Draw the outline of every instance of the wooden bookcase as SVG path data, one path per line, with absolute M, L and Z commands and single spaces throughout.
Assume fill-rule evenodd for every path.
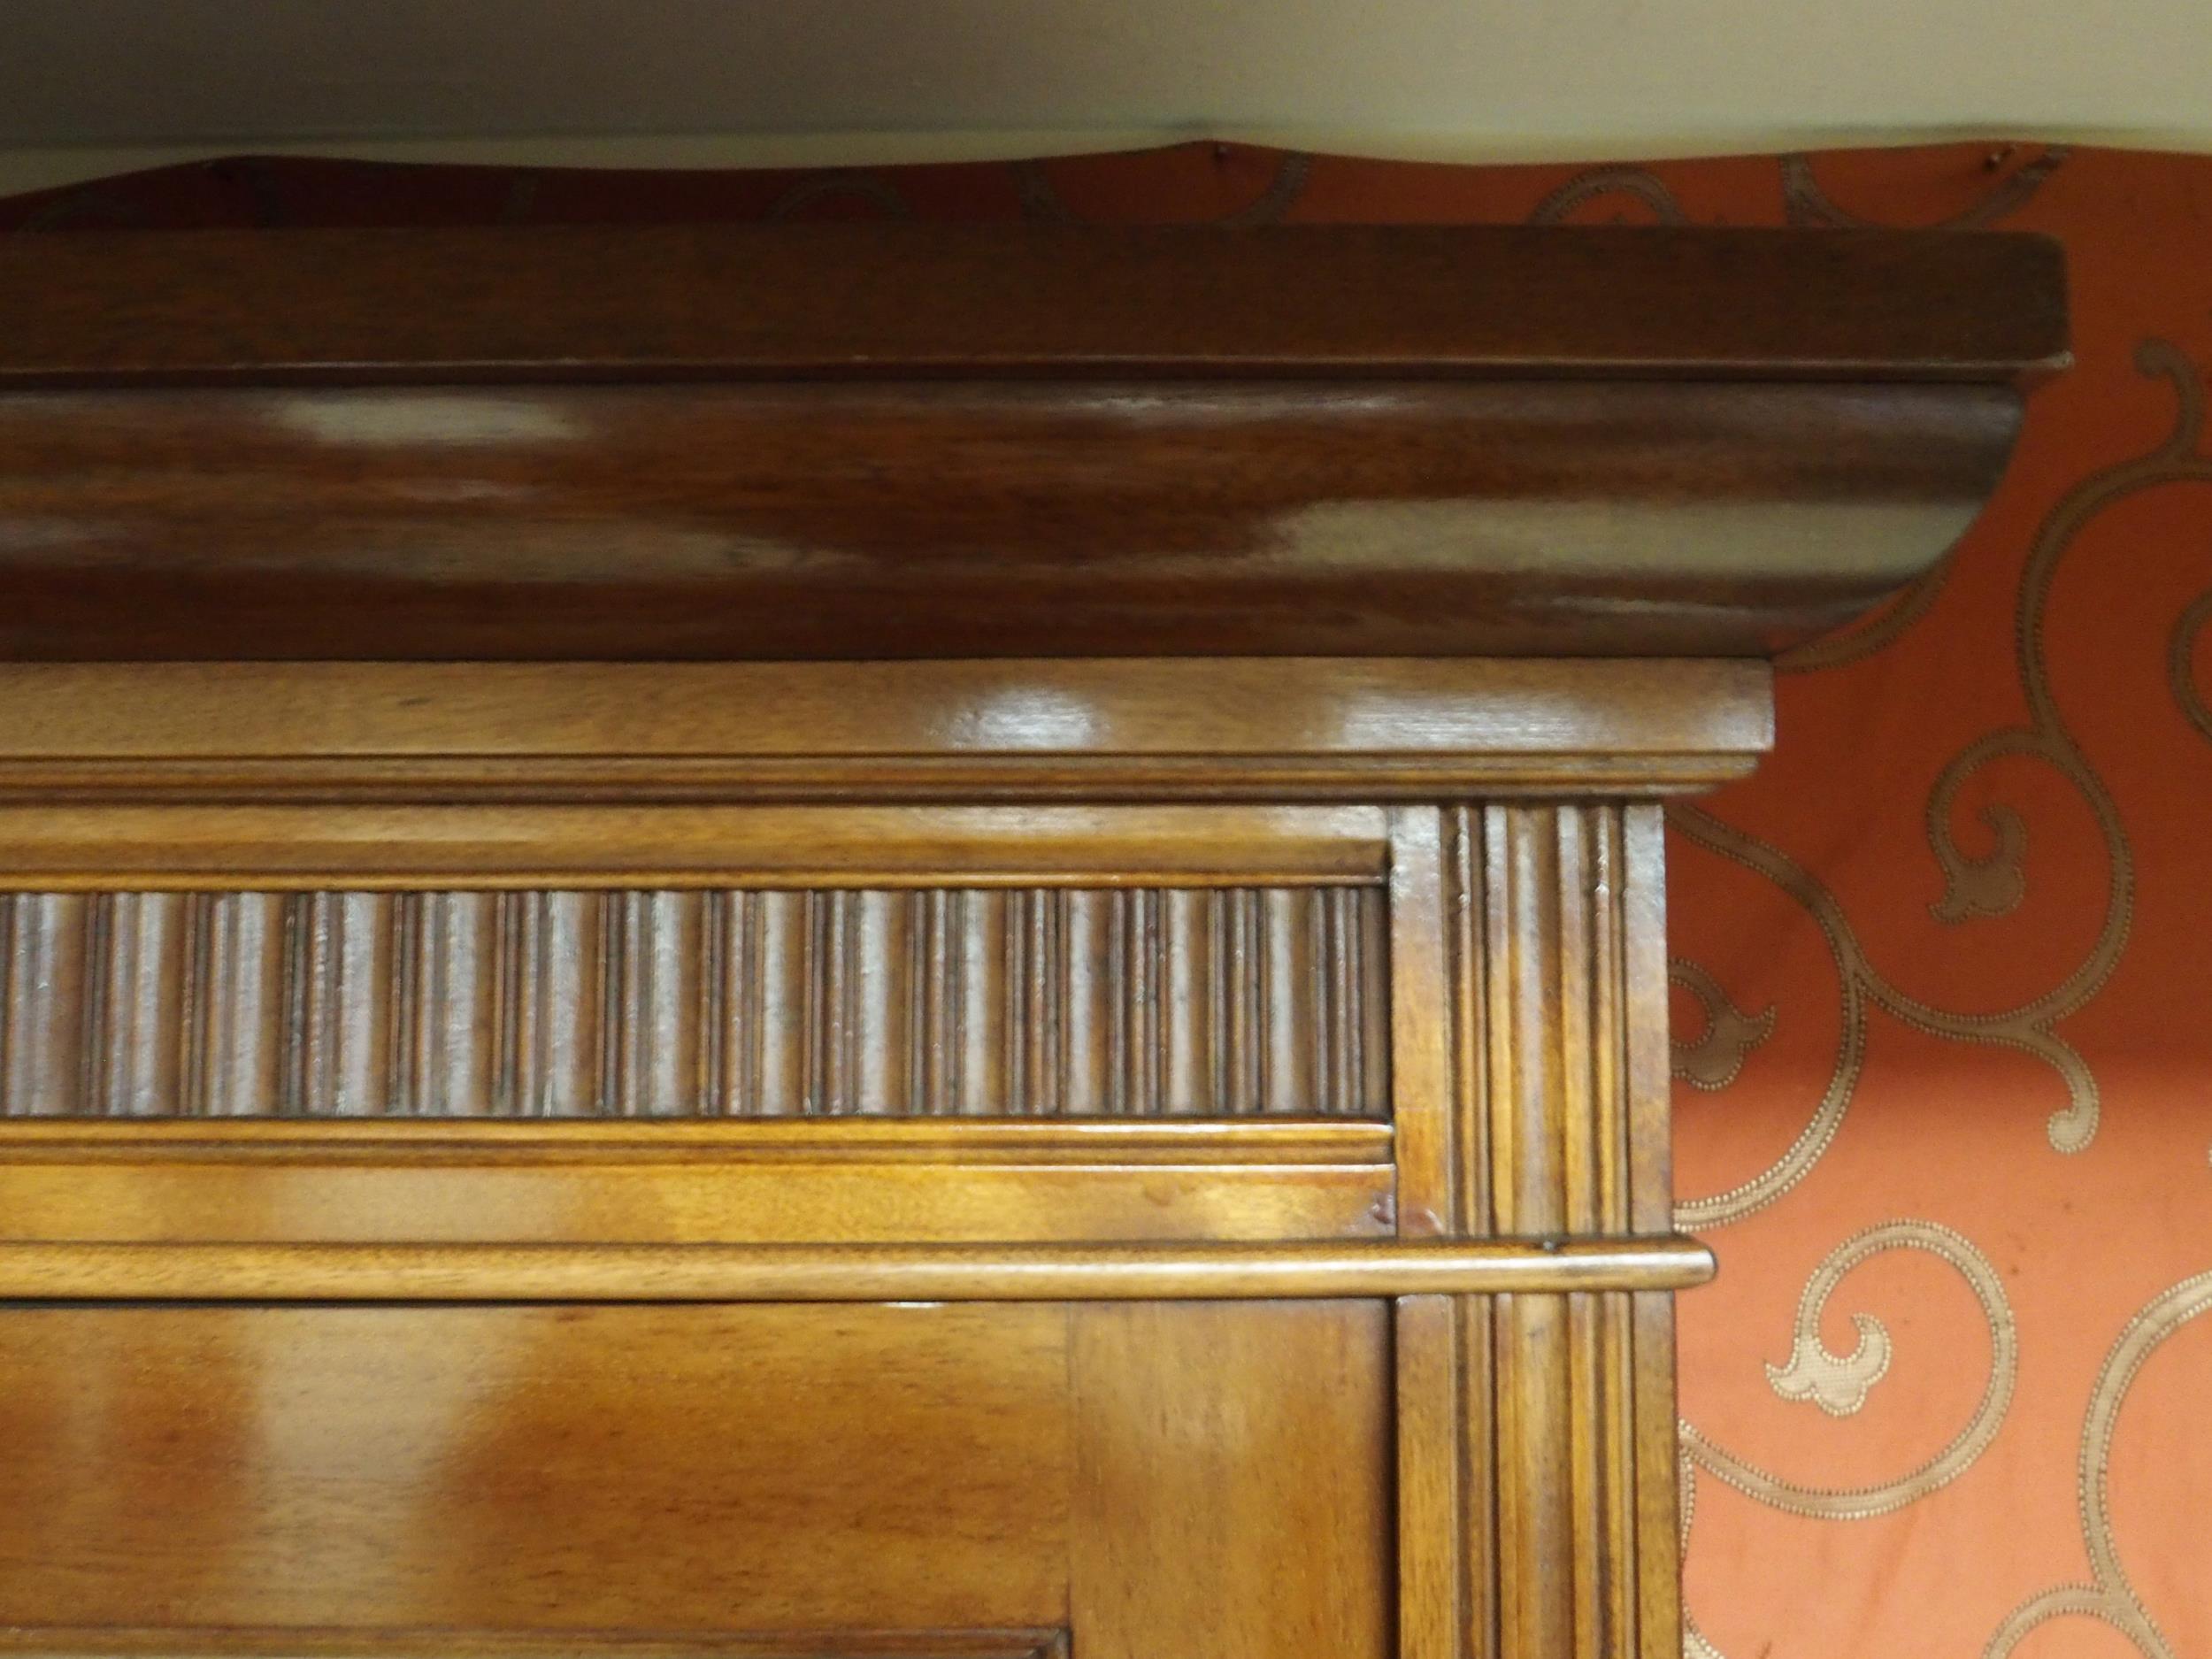
M 2002 469 L 2024 386 L 2064 362 L 2063 294 L 2049 246 L 2013 236 L 1623 231 L 918 232 L 763 230 L 22 236 L 0 258 L 0 1649 L 61 1656 L 917 1655 L 1254 1659 L 1678 1659 L 1680 1651 L 1671 1296 L 1711 1270 L 1670 1220 L 1663 799 L 1742 774 L 1771 741 L 1770 655 L 1897 590 L 1939 558 Z

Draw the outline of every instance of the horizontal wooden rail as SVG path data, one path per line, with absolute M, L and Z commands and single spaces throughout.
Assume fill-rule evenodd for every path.
M 1035 1118 L 903 1116 L 539 1118 L 224 1117 L 22 1117 L 0 1119 L 0 1164 L 162 1161 L 341 1163 L 681 1161 L 720 1165 L 827 1162 L 1033 1166 L 1391 1164 L 1394 1133 L 1379 1104 L 1375 1117 L 1141 1118 L 1072 1115 Z
M 1710 1252 L 1687 1237 L 1608 1239 L 1353 1241 L 1246 1244 L 670 1245 L 32 1242 L 0 1243 L 0 1299 L 29 1301 L 476 1302 L 1006 1302 L 1385 1297 L 1414 1294 L 1674 1290 L 1706 1281 L 1714 1271 Z

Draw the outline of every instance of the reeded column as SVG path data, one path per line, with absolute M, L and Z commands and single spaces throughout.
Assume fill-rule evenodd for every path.
M 1432 1056 L 1399 1077 L 1401 1229 L 1409 1234 L 1547 1238 L 1666 1233 L 1670 1226 L 1663 841 L 1655 803 L 1494 804 L 1400 814 L 1394 846 L 1398 1054 Z M 1618 1290 L 1555 1295 L 1402 1298 L 1399 1305 L 1403 1637 L 1405 1659 L 1678 1659 L 1680 1639 L 1671 1296 Z

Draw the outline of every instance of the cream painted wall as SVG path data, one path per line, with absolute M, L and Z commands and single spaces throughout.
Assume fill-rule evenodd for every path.
M 2071 139 L 2150 147 L 2212 149 L 2212 0 L 0 0 L 0 190 L 29 188 L 160 162 L 244 151 L 613 165 L 822 165 L 1063 153 L 1213 136 L 1340 152 L 1459 160 L 1630 158 L 1974 137 Z

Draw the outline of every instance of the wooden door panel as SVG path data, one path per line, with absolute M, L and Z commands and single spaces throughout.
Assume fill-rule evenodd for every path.
M 1065 1315 L 1055 1308 L 109 1308 L 0 1313 L 0 1421 L 12 1500 L 0 1517 L 0 1624 L 703 1630 L 1056 1626 L 1064 1624 L 1069 1441 L 1064 1423 Z
M 1388 1304 L 1352 1302 L 793 1306 L 20 1306 L 0 1311 L 0 1458 L 11 1489 L 0 1531 L 0 1648 L 69 1656 L 232 1655 L 426 1659 L 556 1642 L 565 1656 L 657 1640 L 739 1659 L 1051 1652 L 1062 1632 L 1081 1655 L 1237 1659 L 1385 1659 L 1393 1626 Z
M 1071 1659 L 1064 1629 L 781 1632 L 718 1632 L 694 1637 L 633 1637 L 600 1632 L 503 1632 L 410 1630 L 369 1632 L 322 1630 L 225 1630 L 193 1641 L 192 1632 L 98 1627 L 68 1631 L 0 1629 L 0 1652 L 14 1659 Z
M 1230 1304 L 1099 1303 L 1079 1310 L 1074 1340 L 1076 1525 L 1071 1528 L 1071 1594 L 1080 1659 L 1152 1659 L 1202 1654 L 1208 1659 L 1385 1659 L 1393 1651 L 1394 1555 L 1389 1473 L 1394 1455 L 1387 1303 L 1379 1300 Z

